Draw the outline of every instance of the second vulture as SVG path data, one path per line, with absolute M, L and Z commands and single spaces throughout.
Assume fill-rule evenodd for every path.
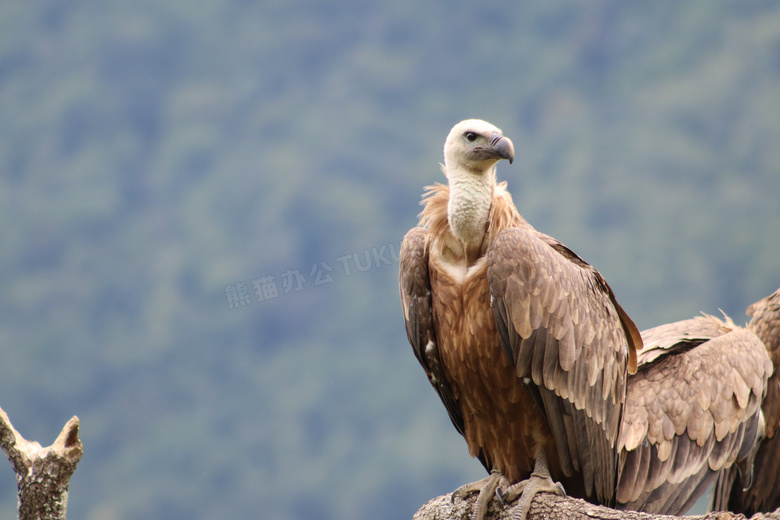
M 645 348 L 640 354 L 638 372 L 629 379 L 618 449 L 618 472 L 616 507 L 668 515 L 682 515 L 708 488 L 722 472 L 741 477 L 736 484 L 741 489 L 751 485 L 753 460 L 765 427 L 761 406 L 773 368 L 764 344 L 751 330 L 738 327 L 729 319 L 720 320 L 709 315 L 659 326 L 642 332 Z

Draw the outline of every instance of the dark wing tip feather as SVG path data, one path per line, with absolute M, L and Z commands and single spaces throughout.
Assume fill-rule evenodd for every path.
M 431 290 L 428 266 L 428 241 L 429 233 L 425 228 L 417 227 L 408 231 L 402 242 L 399 259 L 399 285 L 407 335 L 415 356 L 444 405 L 454 426 L 463 435 L 465 428 L 462 410 L 453 390 L 446 378 L 439 355 L 432 311 Z M 480 459 L 485 464 L 486 459 L 483 455 Z

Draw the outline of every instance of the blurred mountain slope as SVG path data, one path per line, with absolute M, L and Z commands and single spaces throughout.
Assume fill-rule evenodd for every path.
M 70 415 L 80 416 L 85 453 L 71 484 L 70 516 L 83 519 L 340 518 L 407 518 L 427 499 L 482 476 L 410 353 L 403 329 L 396 286 L 398 244 L 415 221 L 423 186 L 444 179 L 438 168 L 445 133 L 461 118 L 480 117 L 499 125 L 517 146 L 517 162 L 498 167 L 523 215 L 540 230 L 563 241 L 601 271 L 641 329 L 721 308 L 742 323 L 744 307 L 780 286 L 780 116 L 780 6 L 773 2 L 548 2 L 541 4 L 455 3 L 265 2 L 71 0 L 67 3 L 13 1 L 0 4 L 0 384 L 0 402 L 22 434 L 48 445 Z M 16 508 L 11 467 L 0 471 L 0 517 L 12 517 Z

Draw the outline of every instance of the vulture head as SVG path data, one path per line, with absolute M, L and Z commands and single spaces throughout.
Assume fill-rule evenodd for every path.
M 454 236 L 463 244 L 479 247 L 485 235 L 495 181 L 495 166 L 499 160 L 506 159 L 512 162 L 514 158 L 514 147 L 510 139 L 504 137 L 500 129 L 483 120 L 472 119 L 462 121 L 454 126 L 446 139 L 444 147 L 444 165 L 443 170 L 448 179 L 449 188 L 448 221 Z
M 501 159 L 507 159 L 511 164 L 514 158 L 514 149 L 512 141 L 503 135 L 501 130 L 488 122 L 476 119 L 463 120 L 454 126 L 450 132 L 445 142 L 444 151 L 445 166 L 449 172 L 454 169 L 467 170 L 473 173 L 480 173 L 491 171 L 493 166 Z

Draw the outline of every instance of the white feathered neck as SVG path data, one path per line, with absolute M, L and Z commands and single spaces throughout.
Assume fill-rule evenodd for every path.
M 448 206 L 448 219 L 450 227 L 454 236 L 467 245 L 478 245 L 483 241 L 487 228 L 495 180 L 495 165 L 490 166 L 487 172 L 479 172 L 462 169 L 456 166 L 446 165 L 442 168 L 447 177 L 450 190 Z

